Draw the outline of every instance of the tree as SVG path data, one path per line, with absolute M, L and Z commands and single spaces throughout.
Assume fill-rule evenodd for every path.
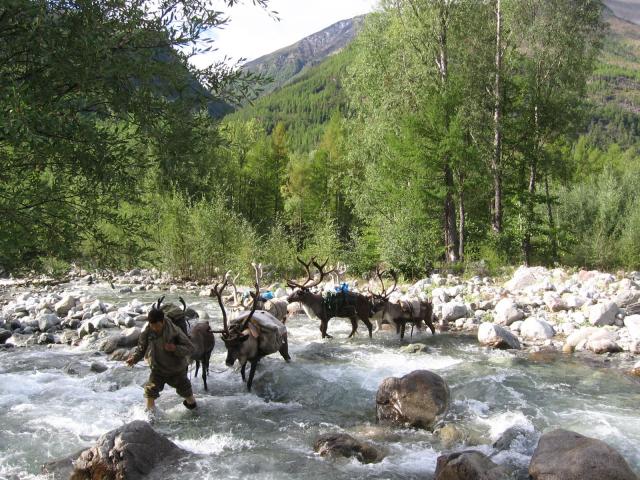
M 33 0 L 6 0 L 0 7 L 0 114 L 3 120 L 0 130 L 0 155 L 3 165 L 0 182 L 0 210 L 4 219 L 5 235 L 0 237 L 0 262 L 9 267 L 31 261 L 37 256 L 55 253 L 68 257 L 76 255 L 75 248 L 98 221 L 104 219 L 124 225 L 116 213 L 122 201 L 139 199 L 138 180 L 146 169 L 160 160 L 162 175 L 172 175 L 174 166 L 182 160 L 174 149 L 175 145 L 164 140 L 175 140 L 199 121 L 198 112 L 208 111 L 215 101 L 237 99 L 252 92 L 256 78 L 222 62 L 198 71 L 189 62 L 190 58 L 211 48 L 212 38 L 205 32 L 224 25 L 228 21 L 225 13 L 197 0 L 124 2 L 104 0 L 57 1 Z M 200 156 L 199 142 L 186 153 Z M 266 6 L 268 0 L 252 0 L 255 5 Z M 238 0 L 224 0 L 227 6 L 233 6 Z

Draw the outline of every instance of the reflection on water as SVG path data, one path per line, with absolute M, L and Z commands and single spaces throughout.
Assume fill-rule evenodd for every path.
M 246 392 L 238 371 L 224 366 L 224 345 L 218 340 L 211 363 L 209 392 L 204 392 L 200 378 L 193 381 L 199 405 L 197 412 L 186 411 L 172 388 L 164 391 L 158 403 L 161 413 L 156 428 L 193 454 L 158 476 L 174 480 L 194 473 L 202 478 L 319 479 L 393 479 L 432 478 L 438 455 L 446 450 L 438 436 L 428 432 L 378 427 L 375 423 L 375 392 L 386 376 L 400 376 L 416 369 L 430 369 L 443 376 L 451 387 L 452 403 L 448 419 L 466 432 L 467 445 L 491 454 L 490 444 L 512 425 L 533 433 L 561 426 L 605 441 L 621 452 L 636 472 L 640 471 L 640 418 L 637 414 L 639 383 L 612 370 L 587 365 L 575 359 L 560 357 L 531 358 L 482 349 L 473 337 L 419 334 L 411 340 L 427 344 L 429 353 L 402 354 L 398 337 L 388 332 L 380 333 L 371 341 L 362 330 L 356 338 L 348 341 L 349 321 L 334 319 L 328 326 L 334 340 L 321 340 L 317 324 L 300 315 L 287 321 L 292 362 L 287 365 L 278 354 L 261 360 L 251 393 Z M 144 419 L 141 387 L 149 372 L 142 363 L 132 369 L 92 353 L 64 347 L 38 348 L 0 352 L 0 478 L 37 478 L 42 463 L 65 456 L 91 444 L 102 433 L 135 419 Z M 363 465 L 351 460 L 328 461 L 314 454 L 312 446 L 318 434 L 345 430 L 386 450 L 387 458 L 379 464 Z M 535 444 L 515 441 L 510 450 L 492 457 L 498 462 L 526 466 Z M 216 329 L 221 319 L 212 299 L 186 297 L 191 306 L 208 312 Z M 98 358 L 108 365 L 109 371 L 99 374 L 88 371 L 88 366 Z M 93 294 L 122 305 L 134 296 L 106 297 L 108 291 Z M 144 301 L 156 300 L 154 293 L 137 296 Z M 80 367 L 67 374 L 64 367 L 72 362 Z

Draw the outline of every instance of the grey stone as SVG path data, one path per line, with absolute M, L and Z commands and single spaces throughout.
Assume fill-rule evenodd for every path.
M 468 309 L 464 303 L 451 302 L 445 303 L 442 307 L 442 320 L 446 322 L 450 322 L 462 318 L 466 317 L 468 313 Z
M 134 421 L 102 435 L 94 446 L 84 451 L 74 463 L 74 478 L 105 478 L 136 480 L 141 480 L 151 473 L 155 467 L 162 463 L 171 464 L 187 453 L 163 436 L 154 431 L 148 423 L 141 421 Z
M 614 325 L 619 308 L 615 302 L 608 302 L 594 305 L 589 310 L 589 322 L 595 326 L 599 326 Z
M 529 464 L 529 474 L 533 480 L 638 480 L 625 460 L 618 452 L 602 441 L 584 436 L 572 431 L 559 429 L 543 434 Z
M 92 362 L 90 368 L 92 372 L 100 373 L 104 372 L 108 370 L 108 367 L 104 364 L 100 362 Z
M 347 434 L 341 433 L 334 433 L 332 434 L 325 434 L 318 437 L 314 443 L 314 451 L 318 453 L 322 456 L 337 457 L 355 458 L 362 463 L 376 463 L 381 461 L 385 457 L 384 453 L 376 448 L 370 443 L 361 441 Z
M 379 422 L 402 426 L 407 425 L 432 430 L 435 426 L 444 416 L 448 410 L 450 401 L 449 389 L 446 383 L 438 374 L 425 370 L 416 370 L 400 378 L 390 377 L 384 379 L 378 389 L 376 397 L 376 417 Z
M 54 309 L 57 315 L 62 316 L 66 316 L 73 307 L 75 307 L 76 298 L 70 295 L 66 295 L 54 305 Z
M 0 344 L 4 344 L 12 335 L 12 332 L 5 329 L 0 329 Z
M 481 324 L 478 330 L 478 339 L 480 344 L 494 348 L 503 349 L 520 349 L 520 343 L 517 337 L 507 330 L 499 325 L 497 325 L 487 322 Z
M 512 472 L 507 468 L 496 464 L 484 454 L 478 451 L 469 450 L 458 452 L 442 455 L 438 457 L 434 480 L 502 480 L 510 478 Z
M 520 333 L 522 337 L 526 339 L 541 340 L 552 338 L 555 334 L 553 327 L 549 323 L 544 320 L 530 317 L 523 322 L 520 328 Z
M 504 298 L 497 303 L 495 307 L 495 311 L 494 320 L 496 324 L 509 326 L 517 320 L 521 320 L 524 316 L 523 312 L 517 308 L 516 302 L 510 298 Z

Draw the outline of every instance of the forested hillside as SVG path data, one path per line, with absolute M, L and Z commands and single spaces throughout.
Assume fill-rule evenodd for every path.
M 187 45 L 209 48 L 199 26 L 205 18 L 215 29 L 223 18 L 194 4 L 191 24 L 176 30 L 170 10 L 148 20 L 136 6 L 122 7 L 90 0 L 77 8 L 33 0 L 15 0 L 0 7 L 1 70 L 6 81 L 0 87 L 4 126 L 0 133 L 0 149 L 4 165 L 0 204 L 5 220 L 0 237 L 0 264 L 6 271 L 64 269 L 69 262 L 112 268 L 152 265 L 186 277 L 203 278 L 229 268 L 244 272 L 252 259 L 264 262 L 273 275 L 280 276 L 296 271 L 296 254 L 343 260 L 353 273 L 365 273 L 382 261 L 411 278 L 431 269 L 493 269 L 522 262 L 614 268 L 640 268 L 639 89 L 640 27 L 612 15 L 598 0 L 588 0 L 577 10 L 573 2 L 498 0 L 492 2 L 405 0 L 368 16 L 355 42 L 327 42 L 340 49 L 318 65 L 296 73 L 286 85 L 246 105 L 262 84 L 254 73 L 219 64 L 201 72 L 190 65 Z M 244 102 L 245 107 L 217 122 L 209 112 L 211 103 Z M 172 61 L 160 61 L 158 52 L 170 52 Z M 262 69 L 278 75 L 277 63 Z M 256 8 L 268 7 L 268 1 L 254 1 Z

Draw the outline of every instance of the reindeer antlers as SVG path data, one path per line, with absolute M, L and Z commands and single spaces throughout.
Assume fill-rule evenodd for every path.
M 230 274 L 230 270 L 225 276 L 224 282 L 220 288 L 220 282 L 216 283 L 213 288 L 213 291 L 218 300 L 219 305 L 222 313 L 223 319 L 223 332 L 217 332 L 228 335 L 229 332 L 228 327 L 226 311 L 222 299 L 222 293 L 225 289 L 228 283 L 229 278 Z
M 320 284 L 325 276 L 335 272 L 335 268 L 325 272 L 324 269 L 328 262 L 328 258 L 321 266 L 316 260 L 316 256 L 311 257 L 310 261 L 306 264 L 301 258 L 297 257 L 298 262 L 302 264 L 304 267 L 308 276 L 304 283 L 300 284 L 295 282 L 291 280 L 287 280 L 287 285 L 291 288 L 296 288 L 308 289 L 316 286 Z M 309 271 L 312 264 L 318 271 L 320 275 L 318 279 L 314 280 L 314 275 Z
M 392 277 L 394 281 L 393 287 L 388 293 L 384 285 L 383 275 L 388 272 L 384 271 L 380 271 L 380 267 L 378 265 L 376 268 L 376 275 L 381 283 L 382 289 L 382 293 L 379 295 L 373 294 L 375 297 L 386 300 L 396 289 L 398 280 L 396 272 L 394 270 L 390 270 L 389 273 Z

